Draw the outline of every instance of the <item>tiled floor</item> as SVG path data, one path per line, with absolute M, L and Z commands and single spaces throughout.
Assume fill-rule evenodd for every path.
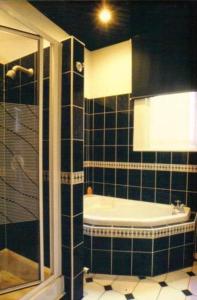
M 183 269 L 178 271 L 150 278 L 151 277 L 141 278 L 133 276 L 116 276 L 97 274 L 89 274 L 85 276 L 84 291 L 84 296 L 83 300 L 122 300 L 126 299 L 128 300 L 132 299 L 139 300 L 197 300 L 197 262 L 195 262 L 192 268 Z

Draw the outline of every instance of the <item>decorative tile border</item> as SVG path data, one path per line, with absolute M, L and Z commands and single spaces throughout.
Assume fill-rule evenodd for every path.
M 61 183 L 66 184 L 76 184 L 83 183 L 84 181 L 84 172 L 82 171 L 78 172 L 61 172 Z
M 150 239 L 165 237 L 171 235 L 179 234 L 187 232 L 194 231 L 195 229 L 195 221 L 184 223 L 179 224 L 162 227 L 148 228 L 123 227 L 103 226 L 97 226 L 86 224 L 83 225 L 83 230 L 85 235 L 100 237 L 124 238 L 129 238 Z
M 88 167 L 105 168 L 110 168 L 125 169 L 150 170 L 165 171 L 193 173 L 197 173 L 197 165 L 193 165 L 173 164 L 167 164 L 147 163 L 135 163 L 119 162 L 115 162 L 95 161 L 85 161 L 84 163 L 84 167 Z
M 75 184 L 84 183 L 84 172 L 82 171 L 78 172 L 61 172 L 61 183 L 64 184 Z M 49 181 L 49 172 L 47 171 L 43 171 L 43 180 L 45 181 Z

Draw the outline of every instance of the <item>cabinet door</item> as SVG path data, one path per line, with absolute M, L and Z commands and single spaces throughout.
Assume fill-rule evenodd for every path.
M 180 37 L 176 39 L 171 37 L 168 39 L 155 38 L 147 35 L 148 36 L 137 36 L 132 39 L 132 55 L 133 59 L 132 66 L 132 79 L 133 97 L 141 96 L 145 96 L 185 91 L 189 91 L 195 88 L 194 81 L 194 72 L 192 72 L 193 66 L 193 49 L 191 39 L 185 40 L 181 40 Z

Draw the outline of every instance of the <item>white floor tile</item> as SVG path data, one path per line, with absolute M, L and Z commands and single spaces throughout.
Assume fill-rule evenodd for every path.
M 193 266 L 186 268 L 180 270 L 184 272 L 188 272 L 192 271 Z
M 146 280 L 141 280 L 136 287 L 132 293 L 133 293 L 134 297 L 138 300 L 156 300 L 161 288 L 161 287 L 158 283 L 154 282 L 149 279 L 144 279 Z
M 97 299 L 105 292 L 104 287 L 103 287 L 100 285 L 94 282 L 91 282 L 84 285 L 84 298 L 82 299 L 89 300 Z
M 165 287 L 163 288 L 162 288 L 158 298 L 156 299 L 159 300 L 185 300 L 186 297 L 185 296 L 182 292 L 177 290 L 170 287 Z
M 165 280 L 169 286 L 179 290 L 189 289 L 188 288 L 190 278 L 190 276 L 184 272 L 180 271 L 174 271 L 176 272 L 171 272 L 167 274 L 166 280 Z
M 85 276 L 84 278 L 93 277 L 93 282 L 85 283 L 84 286 L 84 296 L 83 300 L 121 300 L 126 299 L 124 295 L 132 293 L 136 300 L 197 300 L 197 276 L 189 276 L 186 272 L 192 271 L 197 274 L 197 264 L 196 262 L 191 270 L 191 268 L 187 268 L 177 271 L 153 277 L 148 277 L 145 279 L 139 281 L 139 277 L 133 276 L 117 276 L 101 274 L 90 274 Z M 189 290 L 194 294 L 191 296 L 185 296 L 181 291 L 185 289 Z M 162 288 L 157 282 L 165 281 L 169 285 Z M 111 285 L 113 290 L 109 291 L 105 291 L 104 286 Z
M 190 277 L 189 288 L 188 289 L 195 295 L 197 296 L 197 276 L 192 276 Z
M 167 274 L 163 274 L 161 275 L 160 275 L 152 277 L 148 277 L 149 279 L 157 282 L 161 282 L 166 280 Z
M 99 299 L 100 300 L 125 300 L 125 296 L 118 293 L 114 291 L 108 291 L 104 293 Z
M 193 272 L 197 274 L 197 264 L 194 264 L 192 270 Z
M 166 280 L 168 282 L 174 281 L 176 280 L 180 280 L 185 278 L 189 278 L 189 275 L 182 271 L 183 270 L 180 270 L 176 271 L 167 273 Z
M 186 300 L 197 300 L 197 296 L 193 295 L 192 296 L 188 296 L 187 295 Z
M 122 294 L 127 294 L 132 293 L 132 292 L 138 283 L 139 282 L 139 278 L 134 276 L 118 276 L 114 281 L 112 284 L 112 289 Z
M 94 274 L 93 279 L 96 283 L 100 283 L 99 284 L 104 286 L 107 285 L 111 285 L 113 281 L 117 278 L 117 276 L 102 274 Z
M 82 300 L 98 300 L 101 298 L 94 295 L 88 295 L 84 297 L 83 296 Z

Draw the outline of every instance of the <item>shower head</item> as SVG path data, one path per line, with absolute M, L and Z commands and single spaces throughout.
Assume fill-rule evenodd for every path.
M 34 72 L 35 71 L 31 68 L 28 69 L 23 67 L 19 65 L 14 66 L 12 69 L 11 69 L 7 71 L 6 76 L 12 79 L 14 79 L 16 75 L 16 72 L 19 71 L 20 71 L 27 74 L 29 77 L 33 76 Z
M 12 79 L 14 79 L 16 75 L 16 72 L 15 71 L 11 69 L 12 70 L 9 70 L 6 74 L 6 76 Z

